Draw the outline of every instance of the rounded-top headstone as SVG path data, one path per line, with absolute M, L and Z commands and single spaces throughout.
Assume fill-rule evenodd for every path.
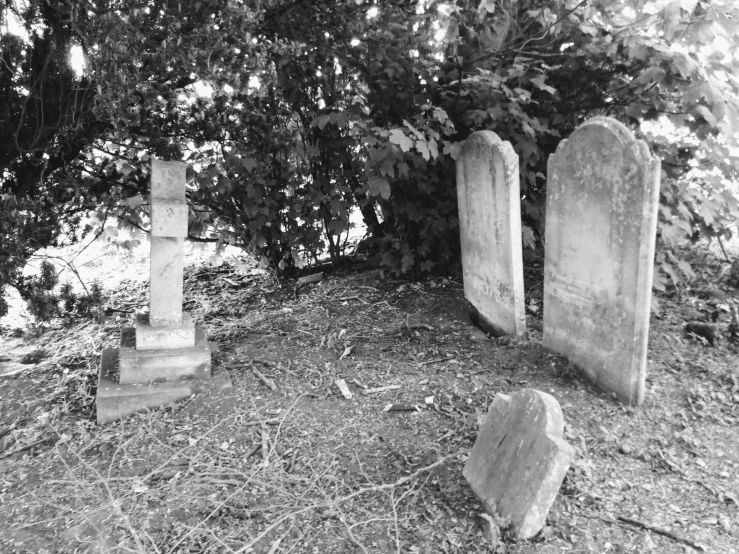
M 485 326 L 497 334 L 522 335 L 526 329 L 524 303 L 519 174 L 518 157 L 510 144 L 491 131 L 479 131 L 470 135 L 463 145 L 460 157 L 457 161 L 457 184 L 464 287 L 465 296 L 483 318 Z
M 546 347 L 566 356 L 603 390 L 615 393 L 620 400 L 630 405 L 640 405 L 644 399 L 647 341 L 655 244 L 660 174 L 660 160 L 650 154 L 647 144 L 636 139 L 628 128 L 612 118 L 598 116 L 580 125 L 567 140 L 562 141 L 548 163 L 545 239 L 544 326 L 543 342 Z

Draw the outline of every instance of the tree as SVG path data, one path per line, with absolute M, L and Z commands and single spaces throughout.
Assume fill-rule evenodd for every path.
M 535 249 L 543 231 L 547 157 L 561 140 L 588 116 L 607 114 L 631 125 L 664 160 L 657 287 L 666 285 L 665 274 L 676 284 L 692 272 L 672 251 L 678 242 L 687 238 L 728 236 L 739 212 L 735 190 L 737 101 L 737 7 L 722 0 L 481 0 L 375 0 L 291 0 L 170 2 L 166 0 L 103 2 L 85 5 L 36 1 L 22 14 L 29 29 L 49 29 L 28 45 L 3 35 L 7 71 L 1 74 L 7 129 L 27 128 L 36 149 L 13 147 L 2 161 L 3 209 L 34 216 L 49 229 L 48 241 L 58 236 L 63 220 L 95 205 L 101 220 L 115 216 L 123 225 L 146 226 L 149 157 L 186 160 L 191 168 L 189 190 L 192 239 L 230 242 L 248 249 L 282 273 L 326 253 L 337 263 L 352 209 L 358 208 L 382 253 L 383 263 L 398 273 L 442 270 L 458 256 L 454 160 L 461 142 L 475 129 L 490 128 L 512 143 L 520 158 L 525 245 Z M 74 42 L 84 49 L 89 70 L 78 78 L 64 64 L 66 48 Z M 65 98 L 64 107 L 47 130 L 35 114 L 53 97 Z M 37 206 L 30 200 L 41 191 L 53 201 Z M 55 96 L 48 96 L 49 87 L 36 74 L 56 83 Z M 4 133 L 3 144 L 15 145 L 15 133 Z M 17 256 L 0 263 L 5 269 L 22 260 Z M 0 287 L 10 280 L 6 269 Z

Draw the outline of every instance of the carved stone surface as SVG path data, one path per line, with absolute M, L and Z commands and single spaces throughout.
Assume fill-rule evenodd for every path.
M 477 310 L 485 323 L 498 334 L 521 335 L 526 331 L 524 302 L 518 158 L 509 142 L 503 141 L 492 131 L 480 131 L 472 134 L 464 143 L 460 157 L 457 162 L 457 187 L 465 296 Z
M 187 165 L 182 162 L 170 162 L 159 160 L 152 160 L 151 185 L 151 197 L 162 200 L 168 200 L 176 202 L 186 202 L 186 175 Z
M 512 395 L 496 394 L 462 473 L 488 512 L 508 520 L 516 536 L 522 539 L 533 537 L 541 530 L 574 455 L 573 448 L 563 440 L 563 418 L 558 402 L 551 395 L 532 389 L 525 389 Z
M 630 405 L 640 405 L 644 398 L 647 344 L 660 177 L 660 160 L 651 155 L 646 144 L 637 140 L 624 125 L 610 118 L 598 117 L 581 124 L 568 140 L 563 140 L 549 160 L 546 209 L 543 344 L 548 348 L 566 356 L 603 390 L 614 393 L 621 401 Z
M 149 322 L 153 326 L 167 326 L 176 325 L 181 322 L 183 317 L 182 304 L 183 297 L 182 292 L 184 256 L 183 238 L 160 237 L 152 236 L 151 240 Z
M 177 202 L 166 200 L 153 199 L 151 207 L 151 237 L 174 237 L 183 238 L 187 236 L 188 226 L 188 205 L 184 202 Z

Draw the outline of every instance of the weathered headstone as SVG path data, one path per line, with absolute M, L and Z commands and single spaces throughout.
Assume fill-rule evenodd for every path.
M 563 440 L 563 418 L 559 404 L 551 395 L 532 389 L 525 389 L 512 395 L 496 394 L 462 473 L 488 513 L 508 520 L 516 537 L 523 539 L 533 537 L 541 530 L 574 455 L 574 449 Z
M 562 141 L 548 163 L 547 203 L 546 207 L 543 345 L 566 356 L 603 390 L 614 393 L 621 401 L 630 405 L 640 405 L 644 398 L 647 345 L 660 178 L 660 160 L 652 156 L 645 142 L 636 139 L 624 125 L 610 118 L 598 117 L 581 124 L 567 140 Z
M 522 335 L 526 329 L 524 300 L 518 157 L 509 142 L 503 141 L 492 131 L 480 131 L 472 134 L 464 143 L 457 165 L 457 189 L 465 296 L 478 312 L 486 326 L 497 334 Z
M 121 333 L 120 349 L 104 349 L 98 386 L 97 407 L 97 423 L 116 420 L 141 410 L 170 403 L 188 397 L 210 377 L 211 361 L 211 348 L 202 329 L 193 324 L 191 316 L 182 312 L 183 242 L 187 234 L 187 207 L 185 195 L 186 164 L 177 162 L 164 162 L 154 160 L 152 165 L 151 216 L 151 273 L 149 313 L 138 315 L 135 328 L 124 328 Z M 228 388 L 230 381 L 226 378 L 219 388 Z

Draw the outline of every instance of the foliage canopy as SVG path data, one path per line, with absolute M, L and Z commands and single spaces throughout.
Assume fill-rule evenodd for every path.
M 1 34 L 0 205 L 0 288 L 10 283 L 24 290 L 21 267 L 35 249 L 53 243 L 80 224 L 81 215 L 94 209 L 99 226 L 112 217 L 123 226 L 147 227 L 149 158 L 185 160 L 189 165 L 190 235 L 196 240 L 212 240 L 243 246 L 283 274 L 326 253 L 336 262 L 341 256 L 352 210 L 359 210 L 388 267 L 399 273 L 443 270 L 458 254 L 454 160 L 461 142 L 475 129 L 491 129 L 513 145 L 520 158 L 524 245 L 533 249 L 542 238 L 547 157 L 582 120 L 595 115 L 610 115 L 633 127 L 663 160 L 657 288 L 689 278 L 692 269 L 673 252 L 683 239 L 728 236 L 739 214 L 737 127 L 739 120 L 739 8 L 730 0 L 399 0 L 199 0 L 195 2 L 121 0 L 90 3 L 5 0 L 0 23 L 18 20 L 28 36 Z M 70 65 L 69 51 L 74 45 L 83 51 L 87 68 L 79 74 Z

